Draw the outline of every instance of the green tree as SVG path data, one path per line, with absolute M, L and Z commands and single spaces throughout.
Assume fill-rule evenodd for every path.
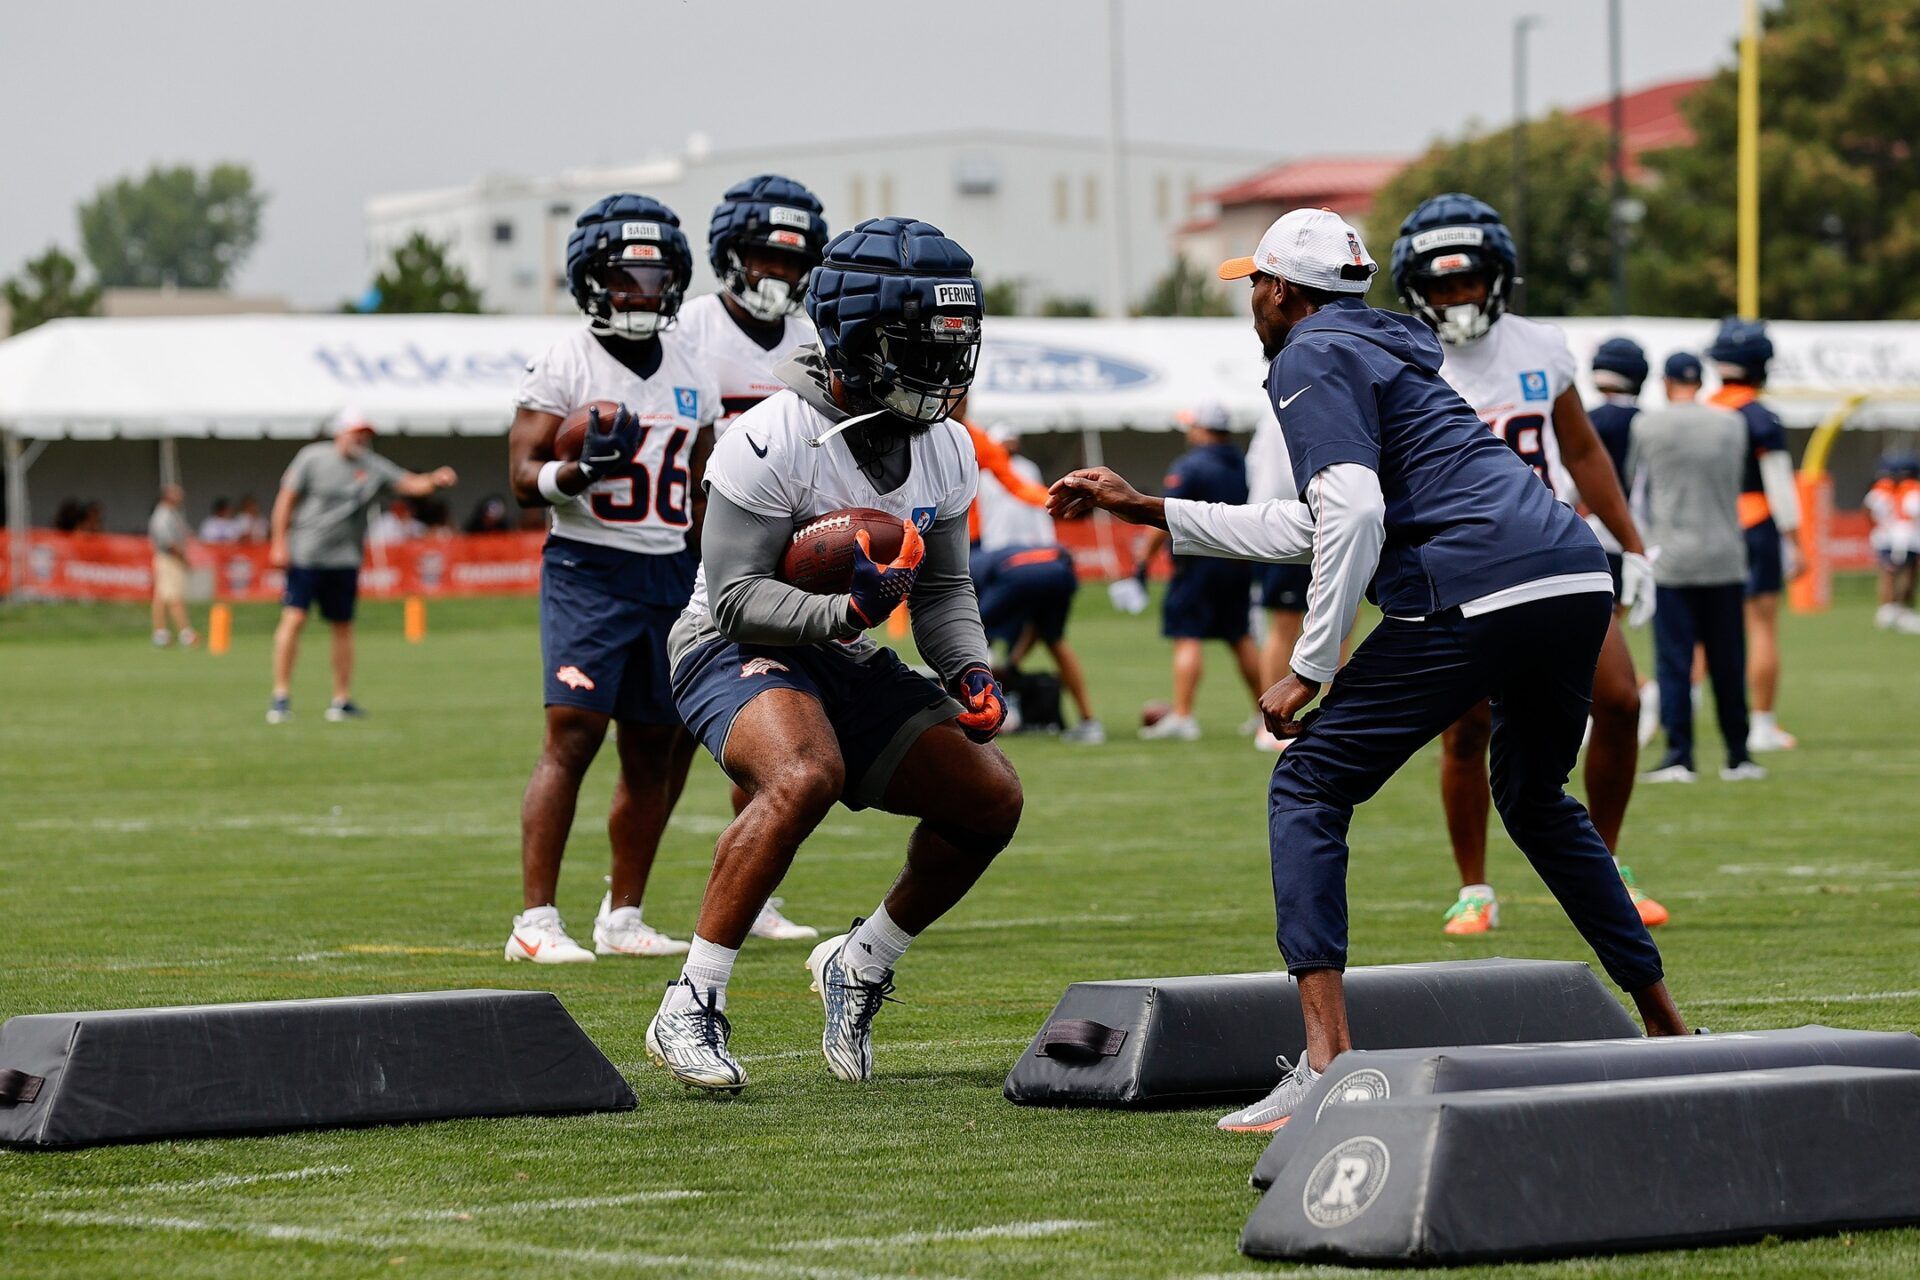
M 1609 314 L 1610 278 L 1608 135 L 1599 125 L 1556 113 L 1527 126 L 1527 247 L 1520 264 L 1527 311 L 1542 315 Z M 1369 299 L 1377 306 L 1398 306 L 1389 267 L 1391 249 L 1401 220 L 1425 198 L 1448 191 L 1466 191 L 1510 215 L 1513 194 L 1511 128 L 1437 144 L 1394 176 L 1377 194 L 1367 220 L 1368 246 L 1381 266 Z
M 1920 6 L 1912 0 L 1787 0 L 1765 9 L 1761 51 L 1760 285 L 1762 315 L 1806 319 L 1920 318 L 1920 92 Z M 1687 99 L 1682 108 L 1697 136 L 1693 145 L 1651 153 L 1644 159 L 1654 176 L 1634 274 L 1635 298 L 1661 311 L 1695 315 L 1729 314 L 1736 304 L 1736 172 L 1737 70 L 1729 66 Z
M 1012 279 L 1005 279 L 989 283 L 983 283 L 982 296 L 982 307 L 986 315 L 1018 316 L 1021 288 L 1019 282 Z
M 251 172 L 246 166 L 224 162 L 201 174 L 188 166 L 154 167 L 142 178 L 123 177 L 102 188 L 78 210 L 82 247 L 102 285 L 131 287 L 225 288 L 258 239 L 265 194 L 255 191 Z
M 11 334 L 19 334 L 49 320 L 65 317 L 94 315 L 98 309 L 101 291 L 98 283 L 82 287 L 78 284 L 79 270 L 74 260 L 56 246 L 50 246 L 43 254 L 25 263 L 19 274 L 0 285 L 0 294 L 10 311 Z
M 365 310 L 382 313 L 450 313 L 477 314 L 483 310 L 481 293 L 469 280 L 463 269 L 448 260 L 446 246 L 417 231 L 395 250 L 387 265 L 377 275 L 365 301 L 373 305 L 351 302 L 342 304 L 342 311 Z
M 1093 300 L 1081 297 L 1049 297 L 1042 300 L 1039 313 L 1042 317 L 1071 317 L 1075 318 L 1092 317 L 1099 313 Z
M 1184 257 L 1176 256 L 1169 268 L 1150 288 L 1138 311 L 1142 316 L 1224 316 L 1234 313 L 1230 303 L 1210 282 L 1206 274 L 1194 268 Z

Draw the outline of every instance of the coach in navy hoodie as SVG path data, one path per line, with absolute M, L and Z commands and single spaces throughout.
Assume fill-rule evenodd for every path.
M 1270 845 L 1280 950 L 1300 985 L 1308 1052 L 1269 1098 L 1220 1122 L 1233 1129 L 1275 1129 L 1334 1055 L 1350 1047 L 1341 977 L 1349 952 L 1345 885 L 1351 815 L 1419 748 L 1481 699 L 1493 698 L 1492 780 L 1495 803 L 1508 830 L 1616 982 L 1633 996 L 1651 1035 L 1686 1031 L 1663 983 L 1660 957 L 1585 809 L 1564 790 L 1583 735 L 1595 667 L 1614 604 L 1607 561 L 1594 535 L 1439 377 L 1443 351 L 1431 331 L 1413 319 L 1367 306 L 1361 298 L 1376 267 L 1353 228 L 1327 210 L 1294 210 L 1269 227 L 1254 256 L 1222 264 L 1222 279 L 1252 278 L 1255 325 L 1271 362 L 1266 386 L 1287 444 L 1301 500 L 1236 506 L 1144 497 L 1106 468 L 1075 472 L 1055 484 L 1055 514 L 1074 516 L 1098 505 L 1127 520 L 1169 528 L 1174 551 L 1270 562 L 1312 560 L 1314 573 L 1306 620 L 1287 675 L 1261 698 L 1273 733 L 1296 739 L 1277 763 L 1270 790 Z M 1363 593 L 1386 615 L 1342 669 L 1338 651 Z M 1317 712 L 1301 720 L 1298 713 L 1330 684 Z

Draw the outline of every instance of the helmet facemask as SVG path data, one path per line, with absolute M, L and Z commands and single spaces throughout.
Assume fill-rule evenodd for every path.
M 672 267 L 658 260 L 659 249 L 650 245 L 626 245 L 619 256 L 593 265 L 586 274 L 588 291 L 587 310 L 592 331 L 637 341 L 651 338 L 673 324 L 683 294 Z
M 933 312 L 924 320 L 904 320 L 880 327 L 875 334 L 873 351 L 857 357 L 869 397 L 892 414 L 925 428 L 947 419 L 964 400 L 974 376 L 980 341 L 980 319 L 975 315 Z
M 1443 342 L 1449 345 L 1464 345 L 1484 336 L 1503 312 L 1507 283 L 1504 268 L 1483 262 L 1477 254 L 1461 251 L 1439 254 L 1409 277 L 1405 289 L 1407 300 L 1418 315 L 1432 327 Z M 1428 297 L 1441 283 L 1454 284 L 1474 274 L 1486 280 L 1485 294 L 1477 300 L 1438 304 L 1429 301 Z
M 799 311 L 804 301 L 811 268 L 814 264 L 804 252 L 804 238 L 791 231 L 774 231 L 765 246 L 749 246 L 744 251 L 728 250 L 724 288 L 756 320 L 771 324 Z M 795 244 L 775 247 L 780 236 L 790 237 Z

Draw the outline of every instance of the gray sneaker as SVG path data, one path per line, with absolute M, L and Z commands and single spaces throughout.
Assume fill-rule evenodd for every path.
M 1101 722 L 1097 719 L 1082 719 L 1061 734 L 1061 741 L 1086 745 L 1101 745 L 1107 741 L 1107 735 Z
M 1291 1114 L 1321 1075 L 1309 1067 L 1304 1056 L 1295 1064 L 1290 1064 L 1283 1055 L 1276 1059 L 1276 1064 L 1287 1072 L 1272 1092 L 1261 1100 L 1217 1120 L 1216 1127 L 1224 1131 L 1247 1132 L 1272 1132 L 1286 1125 Z
M 812 977 L 811 990 L 820 995 L 825 1015 L 821 1049 L 835 1077 L 852 1082 L 871 1080 L 873 1065 L 871 1038 L 872 1021 L 893 992 L 892 970 L 886 970 L 878 979 L 865 979 L 843 961 L 843 954 L 852 932 L 822 941 L 810 953 L 806 966 Z M 857 918 L 853 928 L 864 922 Z
M 682 1083 L 695 1088 L 739 1094 L 747 1082 L 745 1070 L 729 1051 L 730 1023 L 718 1006 L 716 993 L 710 990 L 704 1001 L 694 985 L 683 977 L 668 985 L 668 996 L 646 1029 L 645 1044 L 648 1057 Z M 675 1000 L 677 987 L 686 987 L 690 1000 Z

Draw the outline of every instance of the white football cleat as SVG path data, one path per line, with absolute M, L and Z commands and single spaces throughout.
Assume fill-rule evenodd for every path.
M 1692 783 L 1697 781 L 1698 775 L 1694 769 L 1683 763 L 1673 763 L 1664 765 L 1641 775 L 1641 781 L 1652 784 L 1673 783 Z
M 645 1031 L 645 1049 L 650 1060 L 668 1071 L 677 1080 L 690 1087 L 738 1095 L 748 1082 L 745 1070 L 729 1050 L 731 1024 L 720 1007 L 718 991 L 708 990 L 705 1000 L 684 975 L 669 985 L 661 1006 Z
M 604 897 L 594 925 L 593 936 L 596 954 L 605 956 L 662 957 L 686 954 L 690 948 L 689 942 L 677 940 L 643 922 L 640 908 L 630 907 L 612 911 L 610 893 Z
M 1321 1075 L 1309 1068 L 1303 1054 L 1298 1064 L 1289 1064 L 1284 1057 L 1276 1058 L 1276 1064 L 1287 1071 L 1280 1082 L 1269 1095 L 1245 1108 L 1222 1117 L 1215 1124 L 1219 1130 L 1235 1132 L 1273 1132 L 1286 1125 L 1292 1113 L 1304 1099 Z
M 1798 745 L 1797 738 L 1774 724 L 1763 724 L 1756 722 L 1750 726 L 1746 749 L 1753 754 L 1796 749 Z
M 1198 740 L 1201 736 L 1200 728 L 1192 716 L 1185 716 L 1169 713 L 1152 725 L 1139 730 L 1139 737 L 1148 740 L 1167 740 L 1190 741 Z
M 1101 745 L 1106 743 L 1107 735 L 1101 721 L 1095 718 L 1087 718 L 1078 721 L 1060 734 L 1060 741 L 1084 745 Z
M 515 917 L 504 953 L 507 961 L 528 961 L 545 964 L 589 963 L 595 960 L 594 954 L 579 946 L 566 932 L 564 924 L 555 906 L 544 906 L 530 909 Z
M 784 900 L 773 896 L 762 908 L 750 929 L 750 936 L 773 940 L 811 940 L 819 937 L 819 930 L 812 926 L 803 925 L 786 918 L 778 908 L 783 905 Z
M 1764 780 L 1768 775 L 1765 768 L 1748 759 L 1736 765 L 1724 767 L 1720 770 L 1721 780 L 1731 782 Z
M 892 970 L 867 970 L 878 976 L 868 977 L 843 962 L 843 953 L 852 932 L 820 942 L 810 953 L 805 966 L 813 978 L 809 988 L 820 995 L 825 1016 L 821 1050 L 834 1076 L 853 1083 L 872 1079 L 873 1061 L 871 1037 L 872 1021 L 894 990 Z M 855 920 L 854 929 L 864 922 Z

